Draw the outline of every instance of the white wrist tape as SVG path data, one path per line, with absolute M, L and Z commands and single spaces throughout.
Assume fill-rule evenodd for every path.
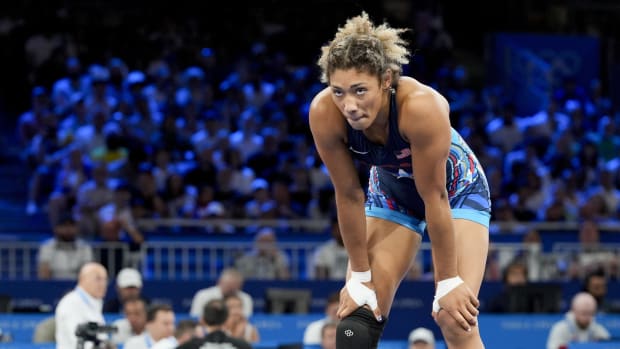
M 367 270 L 369 271 L 361 272 L 356 272 L 352 271 L 351 274 L 351 279 L 354 280 L 361 282 L 368 282 L 372 280 L 371 270 Z
M 440 298 L 441 298 L 450 292 L 464 282 L 459 276 L 458 276 L 442 280 L 437 283 L 437 287 L 432 306 L 432 312 L 438 312 L 441 308 L 438 302 Z
M 362 284 L 363 282 L 367 282 L 371 281 L 371 270 L 364 272 L 351 272 L 351 276 L 346 285 L 347 290 L 349 295 L 358 306 L 362 306 L 366 304 L 374 311 L 378 307 L 376 295 L 375 291 Z

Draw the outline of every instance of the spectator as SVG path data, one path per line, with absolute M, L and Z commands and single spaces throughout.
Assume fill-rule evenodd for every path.
M 116 275 L 116 297 L 109 300 L 105 303 L 103 309 L 105 313 L 119 313 L 124 310 L 124 302 L 131 299 L 142 297 L 142 293 L 143 285 L 141 273 L 137 270 L 132 268 L 124 268 Z M 149 301 L 145 299 L 146 305 L 148 305 Z
M 336 349 L 336 342 L 337 322 L 333 321 L 329 321 L 324 324 L 321 329 L 321 334 L 320 349 Z
M 600 269 L 592 272 L 586 275 L 583 286 L 583 291 L 588 293 L 592 295 L 595 299 L 597 303 L 597 309 L 599 313 L 609 313 L 620 312 L 620 308 L 609 303 L 607 296 L 608 291 L 607 289 L 608 279 L 605 274 L 604 270 Z
M 185 319 L 178 322 L 175 329 L 174 335 L 163 339 L 154 344 L 150 349 L 173 349 L 187 342 L 193 338 L 195 334 L 198 323 L 195 319 Z
M 313 267 L 311 271 L 314 279 L 321 279 L 344 280 L 346 276 L 348 261 L 348 257 L 342 238 L 336 215 L 333 215 L 331 221 L 330 228 L 331 238 L 319 246 L 312 257 L 312 260 L 310 264 Z
M 154 344 L 163 339 L 174 335 L 175 327 L 175 315 L 172 307 L 166 304 L 156 304 L 151 306 L 150 306 L 147 312 L 147 318 L 145 331 L 140 335 L 130 337 L 124 344 L 123 349 L 150 349 Z
M 339 303 L 340 292 L 334 292 L 327 297 L 327 302 L 325 308 L 325 316 L 308 324 L 304 331 L 303 342 L 304 345 L 316 345 L 321 344 L 322 340 L 322 335 L 323 329 L 326 324 L 338 321 L 337 311 Z
M 190 315 L 197 318 L 201 318 L 204 307 L 211 299 L 223 299 L 230 295 L 237 295 L 242 301 L 243 315 L 249 318 L 253 313 L 253 300 L 251 296 L 242 290 L 244 279 L 242 274 L 234 268 L 226 268 L 221 272 L 216 285 L 200 290 L 193 297 L 190 311 Z
M 64 214 L 53 227 L 54 237 L 42 243 L 39 248 L 38 255 L 38 268 L 37 272 L 39 279 L 77 279 L 80 268 L 87 263 L 93 261 L 93 251 L 91 246 L 85 241 L 77 237 L 78 233 L 78 228 L 76 222 L 71 214 Z
M 554 349 L 567 348 L 570 343 L 579 342 L 595 342 L 609 339 L 610 335 L 609 331 L 595 320 L 595 316 L 597 309 L 596 300 L 592 295 L 586 292 L 581 292 L 572 297 L 571 308 L 566 314 L 565 318 L 555 323 L 551 328 L 547 341 L 547 349 Z
M 146 326 L 147 312 L 147 308 L 146 301 L 139 297 L 135 297 L 126 299 L 123 304 L 123 308 L 124 318 L 114 321 L 113 325 L 117 327 L 117 332 L 113 334 L 112 341 L 114 344 L 121 345 L 125 343 L 130 337 L 141 335 L 144 331 Z
M 426 328 L 419 327 L 410 332 L 409 337 L 408 336 L 409 349 L 435 349 L 435 340 L 433 332 Z
M 230 337 L 224 330 L 224 325 L 228 317 L 228 311 L 223 300 L 217 299 L 213 299 L 207 303 L 203 311 L 202 320 L 206 327 L 208 334 L 201 338 L 194 338 L 176 348 L 179 349 L 197 349 L 209 347 L 209 344 L 219 344 L 219 347 L 225 347 L 232 349 L 252 349 L 251 345 L 247 342 L 241 339 Z
M 289 279 L 290 275 L 289 268 L 289 261 L 286 255 L 277 245 L 277 240 L 275 232 L 272 228 L 262 228 L 256 235 L 254 242 L 254 248 L 237 260 L 236 265 L 237 269 L 247 278 L 251 277 L 257 279 Z
M 103 299 L 106 292 L 108 279 L 107 272 L 103 265 L 94 262 L 90 262 L 81 267 L 78 277 L 77 287 L 62 297 L 55 310 L 55 316 L 56 332 L 55 336 L 57 349 L 76 348 L 78 343 L 76 332 L 78 325 L 90 322 L 95 322 L 101 324 L 105 324 L 105 320 L 102 312 Z M 101 339 L 105 339 L 103 335 Z
M 101 261 L 108 269 L 112 273 L 116 274 L 122 268 L 128 266 L 138 267 L 141 258 L 140 251 L 144 238 L 142 232 L 138 229 L 130 206 L 131 194 L 129 185 L 121 182 L 117 184 L 114 190 L 113 201 L 101 207 L 98 211 L 99 229 L 102 240 L 113 244 L 102 247 L 101 256 Z M 118 244 L 127 246 L 127 250 L 121 247 Z
M 89 236 L 95 236 L 98 232 L 98 210 L 102 207 L 112 202 L 114 198 L 114 193 L 109 183 L 109 173 L 106 165 L 98 162 L 93 169 L 92 175 L 92 179 L 86 182 L 79 187 L 76 196 L 76 203 L 75 208 L 77 216 L 77 220 L 80 227 L 80 233 Z
M 491 300 L 487 311 L 491 313 L 504 313 L 512 311 L 516 309 L 508 309 L 509 306 L 508 301 L 508 296 L 511 287 L 526 285 L 528 281 L 528 273 L 526 265 L 518 261 L 513 261 L 504 269 L 502 278 L 503 290 Z
M 240 338 L 250 343 L 255 343 L 260 340 L 260 336 L 256 326 L 253 325 L 243 313 L 241 298 L 235 294 L 231 294 L 223 298 L 229 314 L 224 326 L 225 331 L 231 336 L 236 338 Z

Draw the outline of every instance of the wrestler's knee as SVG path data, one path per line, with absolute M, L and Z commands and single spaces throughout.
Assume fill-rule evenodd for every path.
M 479 335 L 478 326 L 472 326 L 470 331 L 465 331 L 461 326 L 447 311 L 440 310 L 436 317 L 436 321 L 441 330 L 443 336 L 446 342 L 454 344 L 465 342 L 469 341 L 471 337 L 472 338 Z

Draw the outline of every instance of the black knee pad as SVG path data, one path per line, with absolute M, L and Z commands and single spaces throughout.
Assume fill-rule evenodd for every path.
M 387 320 L 384 316 L 383 322 L 378 322 L 372 312 L 366 308 L 360 307 L 348 316 L 340 321 L 337 327 L 336 344 L 336 349 L 376 349 L 380 338 Z

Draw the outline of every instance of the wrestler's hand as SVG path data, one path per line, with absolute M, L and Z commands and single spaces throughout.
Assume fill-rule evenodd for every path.
M 436 294 L 433 303 L 433 316 L 436 320 L 437 314 L 441 309 L 450 314 L 461 326 L 464 330 L 469 331 L 471 327 L 476 325 L 476 318 L 479 313 L 478 309 L 479 302 L 467 285 L 458 277 L 441 281 L 438 284 Z
M 352 276 L 347 282 L 340 292 L 340 301 L 337 313 L 338 319 L 343 319 L 361 306 L 365 306 L 373 312 L 377 321 L 382 322 L 381 310 L 378 306 L 374 285 L 372 281 L 362 282 L 358 279 Z

